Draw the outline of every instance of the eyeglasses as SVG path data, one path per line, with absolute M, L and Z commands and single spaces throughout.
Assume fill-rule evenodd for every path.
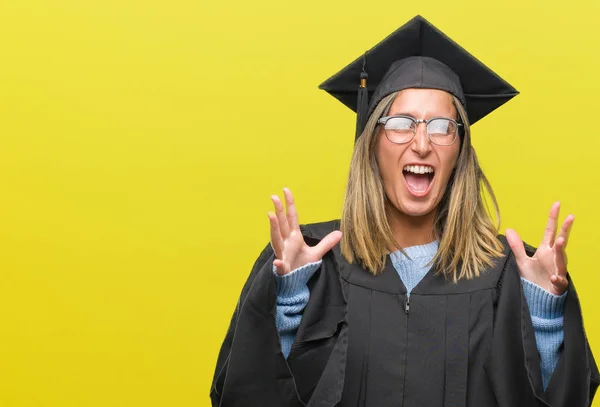
M 425 123 L 427 127 L 427 135 L 430 142 L 437 145 L 444 146 L 448 146 L 453 144 L 457 138 L 458 128 L 463 126 L 455 120 L 448 118 L 436 117 L 426 120 L 421 120 L 408 116 L 399 115 L 397 116 L 388 116 L 380 118 L 377 123 L 383 125 L 387 139 L 391 142 L 397 144 L 404 144 L 412 141 L 416 134 L 417 128 L 419 123 Z

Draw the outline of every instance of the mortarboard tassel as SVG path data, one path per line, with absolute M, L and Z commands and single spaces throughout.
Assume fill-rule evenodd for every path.
M 360 82 L 358 91 L 357 104 L 357 114 L 356 131 L 355 140 L 358 139 L 362 132 L 366 123 L 367 117 L 366 117 L 368 110 L 368 94 L 367 81 L 368 75 L 365 70 L 366 60 L 366 52 L 363 58 L 363 65 L 362 70 L 360 76 Z

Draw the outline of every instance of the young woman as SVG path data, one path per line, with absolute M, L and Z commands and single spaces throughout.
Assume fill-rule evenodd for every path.
M 517 93 L 493 90 L 487 97 L 467 91 L 486 77 L 471 69 L 462 49 L 418 16 L 368 53 L 365 58 L 389 69 L 380 79 L 367 110 L 364 105 L 365 95 L 358 97 L 359 125 L 341 221 L 300 226 L 291 191 L 285 190 L 286 211 L 279 197 L 272 196 L 275 212 L 270 214 L 271 242 L 258 259 L 245 286 L 219 357 L 211 394 L 214 406 L 507 406 L 589 406 L 600 378 L 584 332 L 577 296 L 567 274 L 565 249 L 574 217 L 570 216 L 558 227 L 559 203 L 554 203 L 538 250 L 524 244 L 514 230 L 501 237 L 485 207 L 480 188 L 485 187 L 495 204 L 492 191 L 479 166 L 470 139 L 470 123 L 477 120 Z M 411 51 L 389 64 L 390 48 L 400 43 Z M 414 57 L 414 48 L 406 45 L 415 34 L 422 54 Z M 328 87 L 346 73 L 356 71 L 352 65 L 330 80 Z M 446 57 L 452 67 L 427 54 Z M 424 52 L 429 40 L 438 52 Z M 481 72 L 487 68 L 476 61 Z

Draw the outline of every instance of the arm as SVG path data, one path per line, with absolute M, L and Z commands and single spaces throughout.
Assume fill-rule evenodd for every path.
M 544 391 L 547 388 L 548 384 L 561 356 L 561 351 L 564 338 L 563 321 L 563 313 L 567 292 L 559 296 L 548 292 L 542 288 L 524 278 L 521 278 L 524 293 L 530 313 L 535 333 L 535 337 L 541 361 L 541 372 Z
M 278 197 L 272 197 L 276 212 L 268 214 L 271 226 L 271 241 L 256 262 L 244 287 L 219 354 L 210 393 L 213 406 L 228 407 L 255 406 L 274 407 L 287 406 L 294 407 L 304 405 L 299 398 L 296 381 L 283 354 L 278 326 L 278 301 L 282 301 L 282 313 L 284 317 L 301 313 L 305 306 L 310 306 L 306 293 L 305 298 L 297 303 L 285 299 L 285 284 L 278 284 L 278 278 L 310 263 L 318 262 L 341 240 L 341 232 L 335 230 L 319 240 L 314 246 L 308 246 L 300 229 L 291 191 L 285 189 L 287 213 Z M 287 307 L 294 305 L 305 304 L 288 313 L 283 310 Z M 296 318 L 295 327 L 290 333 L 295 337 L 301 316 Z M 305 287 L 310 275 L 306 279 L 301 285 Z M 295 278 L 290 275 L 290 283 Z M 330 386 L 326 379 L 325 386 Z
M 521 310 L 522 342 L 524 347 L 526 367 L 528 375 L 527 379 L 531 384 L 537 399 L 552 407 L 565 406 L 589 406 L 600 381 L 598 370 L 590 350 L 585 331 L 578 297 L 567 272 L 567 257 L 565 251 L 574 219 L 574 215 L 568 215 L 558 231 L 558 219 L 560 204 L 557 202 L 552 206 L 541 243 L 536 249 L 528 246 L 528 253 L 523 242 L 514 230 L 506 230 L 506 237 L 515 257 L 519 272 L 521 277 L 543 289 L 554 296 L 547 299 L 550 303 L 564 301 L 564 307 L 554 304 L 558 308 L 564 308 L 562 320 L 554 308 L 539 310 L 533 295 L 522 304 Z M 555 344 L 546 346 L 540 346 L 540 334 Z M 556 359 L 557 363 L 545 367 L 544 364 Z M 537 379 L 536 376 L 550 374 L 551 370 L 551 376 Z M 525 297 L 525 291 L 532 287 L 525 286 L 521 295 Z M 539 370 L 541 364 L 545 373 Z M 522 315 L 529 316 L 528 321 Z M 530 333 L 527 325 L 531 326 Z M 563 295 L 565 299 L 559 300 Z
M 319 261 L 309 263 L 290 272 L 290 273 L 283 275 L 276 274 L 275 266 L 273 271 L 275 275 L 277 297 L 276 320 L 276 326 L 279 334 L 282 351 L 286 358 L 289 354 L 302 318 L 303 311 L 307 304 L 309 299 L 309 290 L 307 284 L 309 280 L 320 266 L 323 261 Z
M 275 279 L 272 273 L 272 264 L 274 257 L 272 247 L 268 245 L 256 261 L 248 279 L 244 285 L 224 340 L 219 353 L 210 395 L 213 407 L 237 407 L 252 405 L 271 407 L 279 407 L 283 405 L 297 406 L 293 402 L 295 383 L 284 358 L 279 351 L 280 347 L 275 321 L 276 295 Z M 247 383 L 253 383 L 250 388 Z
M 560 350 L 560 358 L 546 387 L 543 385 L 540 350 L 537 344 L 535 328 L 532 323 L 531 312 L 528 307 L 523 285 L 514 253 L 509 253 L 498 288 L 492 343 L 488 357 L 485 363 L 485 370 L 489 378 L 498 406 L 513 407 L 521 406 L 574 407 L 590 407 L 595 391 L 598 386 L 600 377 L 585 334 L 579 300 L 572 281 L 569 276 L 568 293 L 564 299 L 563 322 L 564 345 Z

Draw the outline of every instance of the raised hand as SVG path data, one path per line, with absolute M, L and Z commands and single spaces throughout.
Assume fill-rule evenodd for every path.
M 533 257 L 527 256 L 522 240 L 514 230 L 506 229 L 506 235 L 509 245 L 514 252 L 520 273 L 522 277 L 536 284 L 552 294 L 559 295 L 563 294 L 568 288 L 567 271 L 567 258 L 565 250 L 575 217 L 571 214 L 565 219 L 557 236 L 558 218 L 561 203 L 557 202 L 552 205 L 543 238 Z
M 283 275 L 288 273 L 297 268 L 309 263 L 318 261 L 341 240 L 342 233 L 339 231 L 334 231 L 326 236 L 314 247 L 308 246 L 305 242 L 299 227 L 298 217 L 293 199 L 290 189 L 284 188 L 284 193 L 286 204 L 286 213 L 284 213 L 283 205 L 279 197 L 275 195 L 271 196 L 275 208 L 275 212 L 268 212 L 270 223 L 271 244 L 275 254 L 274 265 L 278 274 Z

